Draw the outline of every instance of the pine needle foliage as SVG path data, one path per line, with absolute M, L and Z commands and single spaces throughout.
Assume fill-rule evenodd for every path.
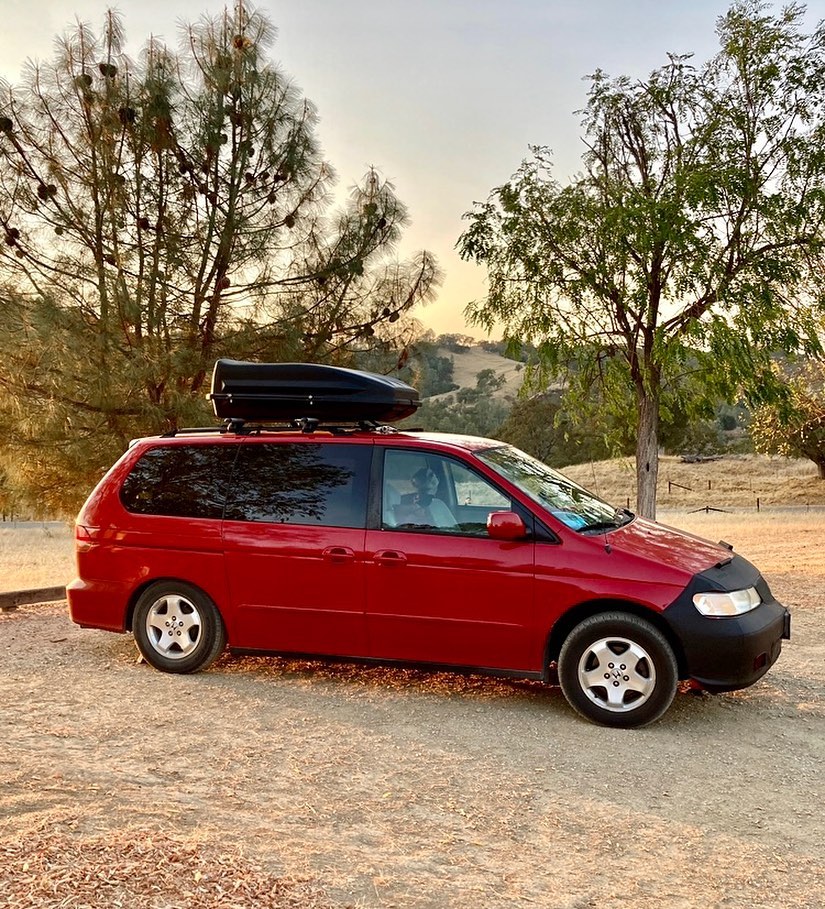
M 136 60 L 127 56 L 122 19 L 110 10 L 99 32 L 80 22 L 59 41 L 53 61 L 28 66 L 19 85 L 0 84 L 0 418 L 17 426 L 0 448 L 0 459 L 30 495 L 60 510 L 72 509 L 129 438 L 209 418 L 203 395 L 216 357 L 348 363 L 354 351 L 387 344 L 409 329 L 408 311 L 431 298 L 439 279 L 438 267 L 428 251 L 399 262 L 396 249 L 409 216 L 390 183 L 372 168 L 343 201 L 335 201 L 335 173 L 321 153 L 315 108 L 270 56 L 275 32 L 267 17 L 240 0 L 233 9 L 184 27 L 179 51 L 150 37 Z

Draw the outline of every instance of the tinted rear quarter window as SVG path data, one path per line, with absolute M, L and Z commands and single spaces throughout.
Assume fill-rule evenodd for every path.
M 125 509 L 138 514 L 221 519 L 233 463 L 237 453 L 237 446 L 217 445 L 187 445 L 183 446 L 161 446 L 152 449 L 141 456 L 121 488 L 120 497 Z
M 227 520 L 362 528 L 366 526 L 368 482 L 372 446 L 347 444 L 287 443 L 276 444 L 253 443 L 242 446 L 233 476 L 225 514 Z

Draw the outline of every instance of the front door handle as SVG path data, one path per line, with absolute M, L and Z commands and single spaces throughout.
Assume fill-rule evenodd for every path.
M 378 565 L 392 567 L 397 566 L 399 567 L 407 564 L 407 558 L 404 553 L 393 550 L 382 550 L 375 553 L 373 557 L 374 562 Z
M 323 552 L 323 557 L 328 560 L 334 563 L 344 563 L 353 561 L 355 558 L 355 554 L 352 548 L 340 546 L 327 547 Z

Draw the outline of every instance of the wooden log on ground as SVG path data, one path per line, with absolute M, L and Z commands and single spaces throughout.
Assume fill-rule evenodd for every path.
M 59 601 L 66 598 L 66 589 L 64 585 L 54 587 L 42 588 L 0 593 L 0 610 L 5 612 L 12 611 L 19 606 Z

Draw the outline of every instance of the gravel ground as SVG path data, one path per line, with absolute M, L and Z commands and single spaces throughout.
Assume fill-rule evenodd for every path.
M 377 907 L 503 907 L 677 909 L 811 909 L 822 906 L 825 887 L 825 639 L 822 632 L 825 596 L 820 579 L 787 574 L 770 577 L 774 592 L 793 609 L 793 636 L 777 665 L 760 683 L 747 691 L 713 697 L 681 694 L 661 722 L 639 731 L 616 731 L 589 725 L 567 707 L 559 690 L 528 683 L 273 659 L 224 657 L 206 674 L 180 677 L 160 674 L 137 662 L 132 638 L 74 627 L 61 603 L 0 614 L 0 906 L 19 907 Z

